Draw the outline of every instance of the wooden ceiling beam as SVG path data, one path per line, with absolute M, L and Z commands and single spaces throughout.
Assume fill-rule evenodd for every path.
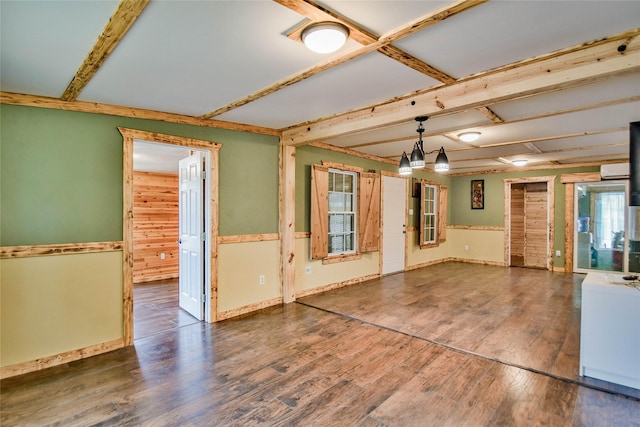
M 377 39 L 345 18 L 340 19 L 332 18 L 331 20 L 340 22 L 344 24 L 357 35 L 353 40 L 365 42 L 362 47 L 343 52 L 316 65 L 272 84 L 241 99 L 213 111 L 204 114 L 199 117 L 205 119 L 214 117 L 235 109 L 287 87 L 366 54 L 380 49 L 402 38 L 415 33 L 425 28 L 480 4 L 484 3 L 489 0 L 460 0 L 452 4 L 437 10 L 408 24 L 387 33 Z M 311 14 L 310 10 L 317 5 L 309 0 L 300 1 L 288 0 L 273 0 L 297 12 L 296 8 Z
M 109 55 L 118 44 L 147 5 L 150 0 L 122 0 L 98 37 L 92 49 L 86 57 L 61 97 L 65 101 L 72 101 L 76 100 L 80 93 L 93 77 Z
M 63 101 L 55 98 L 6 92 L 0 92 L 0 104 L 26 106 L 60 110 L 92 113 L 152 120 L 213 128 L 275 136 L 280 137 L 282 133 L 276 129 L 218 120 L 205 120 L 190 116 L 130 107 L 82 101 Z
M 640 39 L 633 36 L 640 33 L 640 28 L 631 31 L 506 66 L 501 68 L 460 80 L 453 84 L 423 91 L 371 107 L 364 108 L 310 123 L 305 123 L 283 130 L 283 143 L 290 145 L 301 145 L 314 141 L 322 141 L 332 137 L 346 135 L 404 122 L 418 115 L 437 116 L 479 107 L 576 86 L 625 73 L 640 71 Z M 631 41 L 621 53 L 618 48 L 625 38 Z

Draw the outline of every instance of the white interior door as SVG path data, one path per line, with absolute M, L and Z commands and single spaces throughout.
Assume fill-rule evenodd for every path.
M 383 249 L 382 274 L 388 274 L 400 271 L 404 271 L 406 226 L 405 219 L 407 198 L 406 183 L 406 179 L 387 176 L 383 176 Z
M 179 161 L 179 180 L 180 184 L 179 195 L 179 244 L 180 248 L 179 265 L 179 306 L 198 319 L 202 321 L 204 312 L 204 221 L 203 198 L 204 187 L 203 164 L 203 152 L 195 152 L 195 154 Z

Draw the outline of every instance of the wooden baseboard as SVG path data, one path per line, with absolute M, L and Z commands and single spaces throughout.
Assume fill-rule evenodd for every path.
M 362 282 L 373 279 L 379 278 L 381 274 L 371 274 L 373 275 L 363 276 L 358 278 L 352 279 L 346 281 L 334 283 L 318 287 L 318 288 L 309 289 L 296 293 L 296 299 L 315 294 L 320 293 L 339 288 L 349 285 Z
M 148 275 L 143 277 L 137 278 L 134 277 L 134 284 L 143 284 L 149 282 L 161 280 L 175 279 L 179 279 L 179 274 L 177 273 L 167 273 L 169 274 L 153 275 L 154 276 Z
M 283 300 L 282 296 L 258 303 L 249 305 L 234 309 L 217 313 L 217 321 L 219 321 L 245 314 L 265 308 L 276 305 L 282 304 Z
M 0 367 L 0 379 L 3 379 L 55 366 L 86 358 L 118 349 L 124 347 L 124 339 L 115 340 L 83 348 L 57 354 L 40 358 L 30 361 L 2 367 Z

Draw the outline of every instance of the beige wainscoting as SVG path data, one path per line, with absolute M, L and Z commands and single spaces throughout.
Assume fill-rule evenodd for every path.
M 505 233 L 504 227 L 462 227 L 450 226 L 448 230 L 448 256 L 450 259 L 473 263 L 477 263 L 495 265 L 506 265 L 504 257 Z
M 310 237 L 296 238 L 296 261 L 295 290 L 297 298 L 369 279 L 380 277 L 379 262 L 379 252 L 364 253 L 357 259 L 334 263 L 325 264 L 320 260 L 311 260 L 310 255 Z M 306 272 L 308 267 L 311 272 Z
M 122 292 L 123 287 L 122 268 L 122 251 L 48 256 L 38 256 L 1 259 L 0 264 L 2 275 L 0 289 L 2 296 L 0 309 L 2 314 L 0 358 L 4 377 L 66 362 L 122 346 L 123 324 Z
M 239 243 L 230 243 L 220 244 L 218 250 L 218 304 L 217 308 L 219 320 L 268 306 L 280 303 L 282 299 L 281 290 L 280 265 L 280 240 L 264 240 Z M 260 284 L 260 276 L 264 276 L 264 284 Z M 226 239 L 221 237 L 222 242 Z

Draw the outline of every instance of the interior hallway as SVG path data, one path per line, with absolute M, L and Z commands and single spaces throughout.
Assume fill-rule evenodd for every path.
M 448 263 L 390 276 L 299 300 L 295 303 L 211 325 L 197 323 L 138 339 L 134 347 L 2 381 L 2 425 L 94 425 L 268 425 L 413 426 L 438 425 L 493 426 L 547 425 L 640 426 L 640 391 L 591 380 L 580 386 L 577 370 L 581 275 L 556 274 L 537 270 Z

